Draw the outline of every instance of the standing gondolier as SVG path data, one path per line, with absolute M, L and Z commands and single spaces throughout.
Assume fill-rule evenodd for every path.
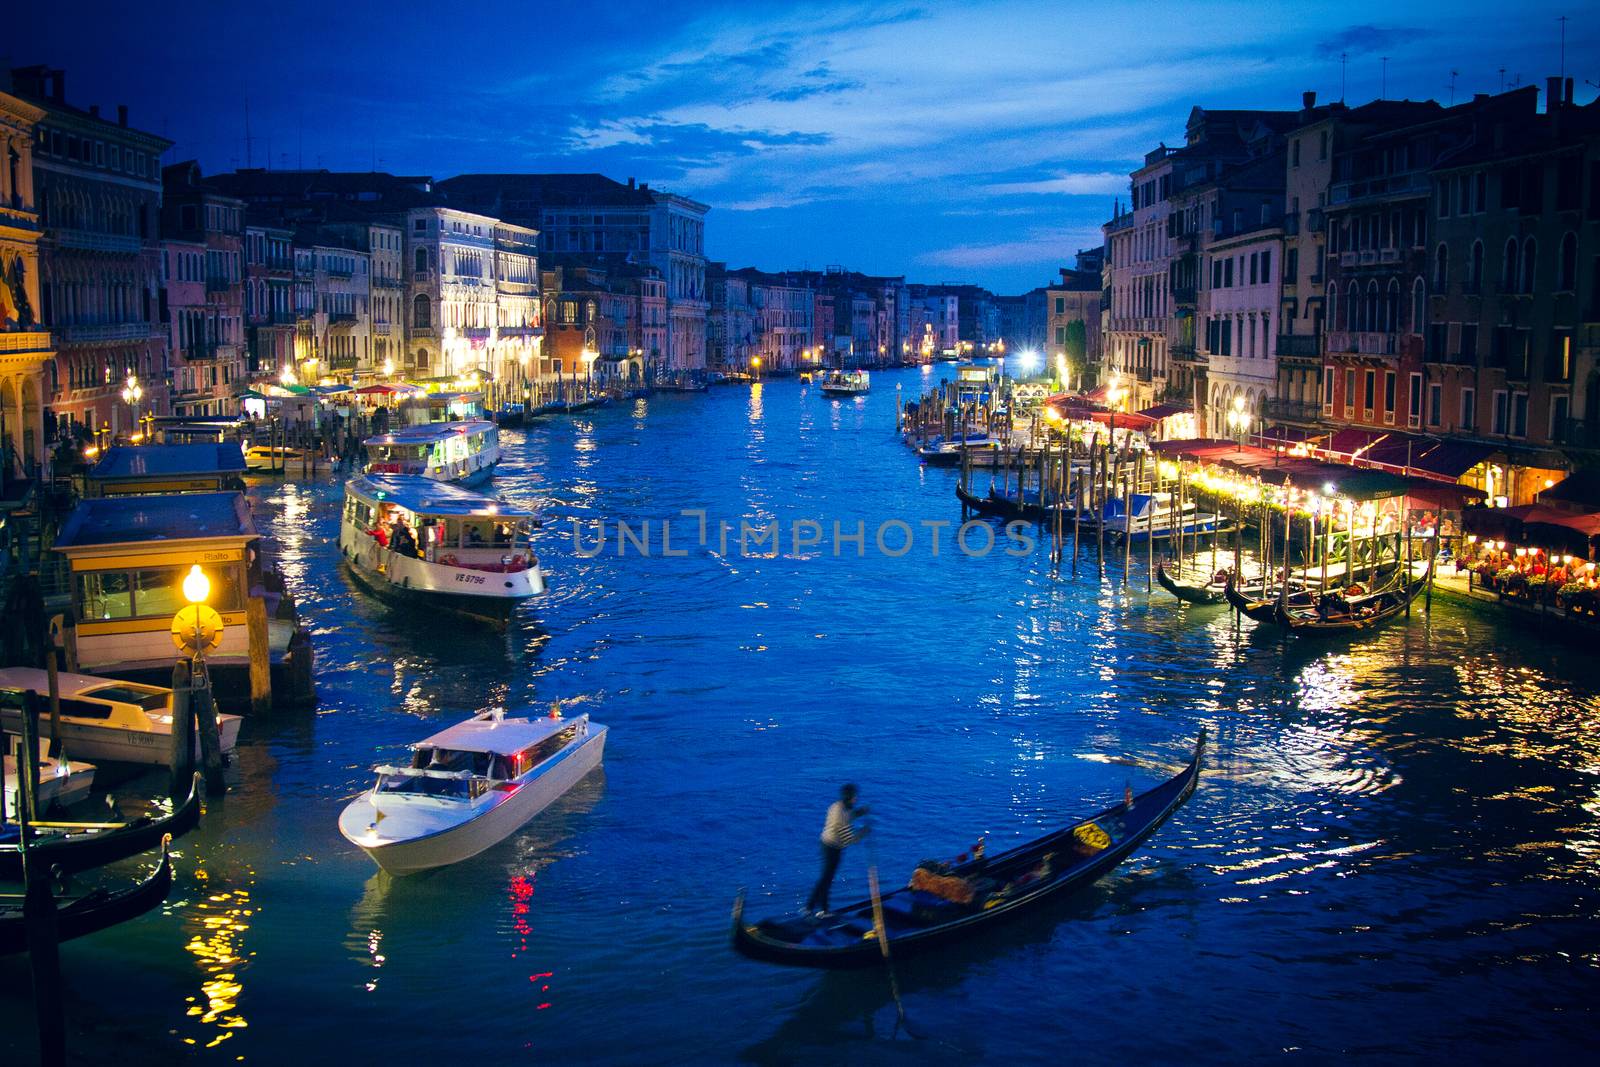
M 819 879 L 806 903 L 806 911 L 819 915 L 827 913 L 831 886 L 841 860 L 844 849 L 868 832 L 869 827 L 857 827 L 853 820 L 869 813 L 868 807 L 856 805 L 858 790 L 854 783 L 847 783 L 840 789 L 840 799 L 829 807 L 820 840 L 822 855 L 822 867 Z

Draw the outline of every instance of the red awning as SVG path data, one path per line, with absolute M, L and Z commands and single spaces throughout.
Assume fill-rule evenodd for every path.
M 1156 442 L 1151 447 L 1154 452 L 1164 455 L 1186 457 L 1197 457 L 1237 448 L 1236 442 L 1220 439 L 1191 439 Z
M 1574 514 L 1535 504 L 1505 509 L 1508 514 L 1518 519 L 1525 525 L 1537 525 L 1554 526 L 1574 531 L 1589 537 L 1600 535 L 1600 513 L 1590 513 Z
M 1357 457 L 1389 435 L 1387 431 L 1349 427 L 1345 427 L 1336 431 L 1330 441 L 1319 450 L 1327 455 L 1343 457 Z
M 1094 421 L 1116 429 L 1131 430 L 1147 430 L 1156 424 L 1157 420 L 1140 413 L 1117 412 L 1094 410 L 1079 412 L 1078 417 L 1086 417 Z
M 1137 413 L 1157 422 L 1175 415 L 1188 413 L 1192 410 L 1187 404 L 1168 402 L 1162 403 L 1142 410 Z
M 392 394 L 398 391 L 394 386 L 383 384 L 375 384 L 361 387 L 355 390 L 356 393 L 362 395 L 373 395 L 377 394 L 386 395 Z

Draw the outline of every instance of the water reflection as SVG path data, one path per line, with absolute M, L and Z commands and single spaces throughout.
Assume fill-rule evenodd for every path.
M 243 989 L 243 973 L 254 953 L 244 945 L 255 914 L 251 891 L 255 879 L 250 871 L 242 883 L 208 892 L 211 879 L 204 868 L 196 869 L 197 896 L 184 912 L 185 924 L 190 932 L 185 948 L 195 959 L 203 976 L 197 996 L 188 996 L 186 1016 L 205 1029 L 197 1036 L 183 1036 L 184 1044 L 213 1048 L 232 1038 L 236 1032 L 248 1025 L 239 1006 Z

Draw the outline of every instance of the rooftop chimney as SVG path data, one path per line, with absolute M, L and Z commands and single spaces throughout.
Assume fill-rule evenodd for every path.
M 118 125 L 125 127 L 128 125 L 128 106 L 125 104 L 119 104 L 117 107 Z
M 1546 101 L 1546 114 L 1554 113 L 1560 108 L 1563 97 L 1562 78 L 1552 76 L 1547 78 Z
M 65 74 L 63 70 L 55 70 L 51 72 L 52 91 L 51 96 L 56 103 L 65 103 Z
M 633 176 L 629 176 L 627 180 L 627 185 L 629 189 L 634 189 L 636 185 L 635 179 Z
M 1567 106 L 1572 106 L 1574 98 L 1574 79 L 1570 78 L 1566 78 L 1564 84 L 1563 103 Z
M 1310 110 L 1314 108 L 1316 103 L 1316 91 L 1305 91 L 1302 95 L 1303 109 Z

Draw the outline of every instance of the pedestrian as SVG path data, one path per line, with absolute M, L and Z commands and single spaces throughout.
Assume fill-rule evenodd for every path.
M 861 837 L 869 828 L 854 825 L 854 819 L 870 814 L 868 807 L 856 805 L 858 792 L 856 784 L 848 783 L 841 787 L 840 798 L 829 807 L 820 840 L 822 859 L 821 875 L 806 903 L 806 910 L 820 918 L 828 912 L 830 888 L 841 860 L 844 849 Z

